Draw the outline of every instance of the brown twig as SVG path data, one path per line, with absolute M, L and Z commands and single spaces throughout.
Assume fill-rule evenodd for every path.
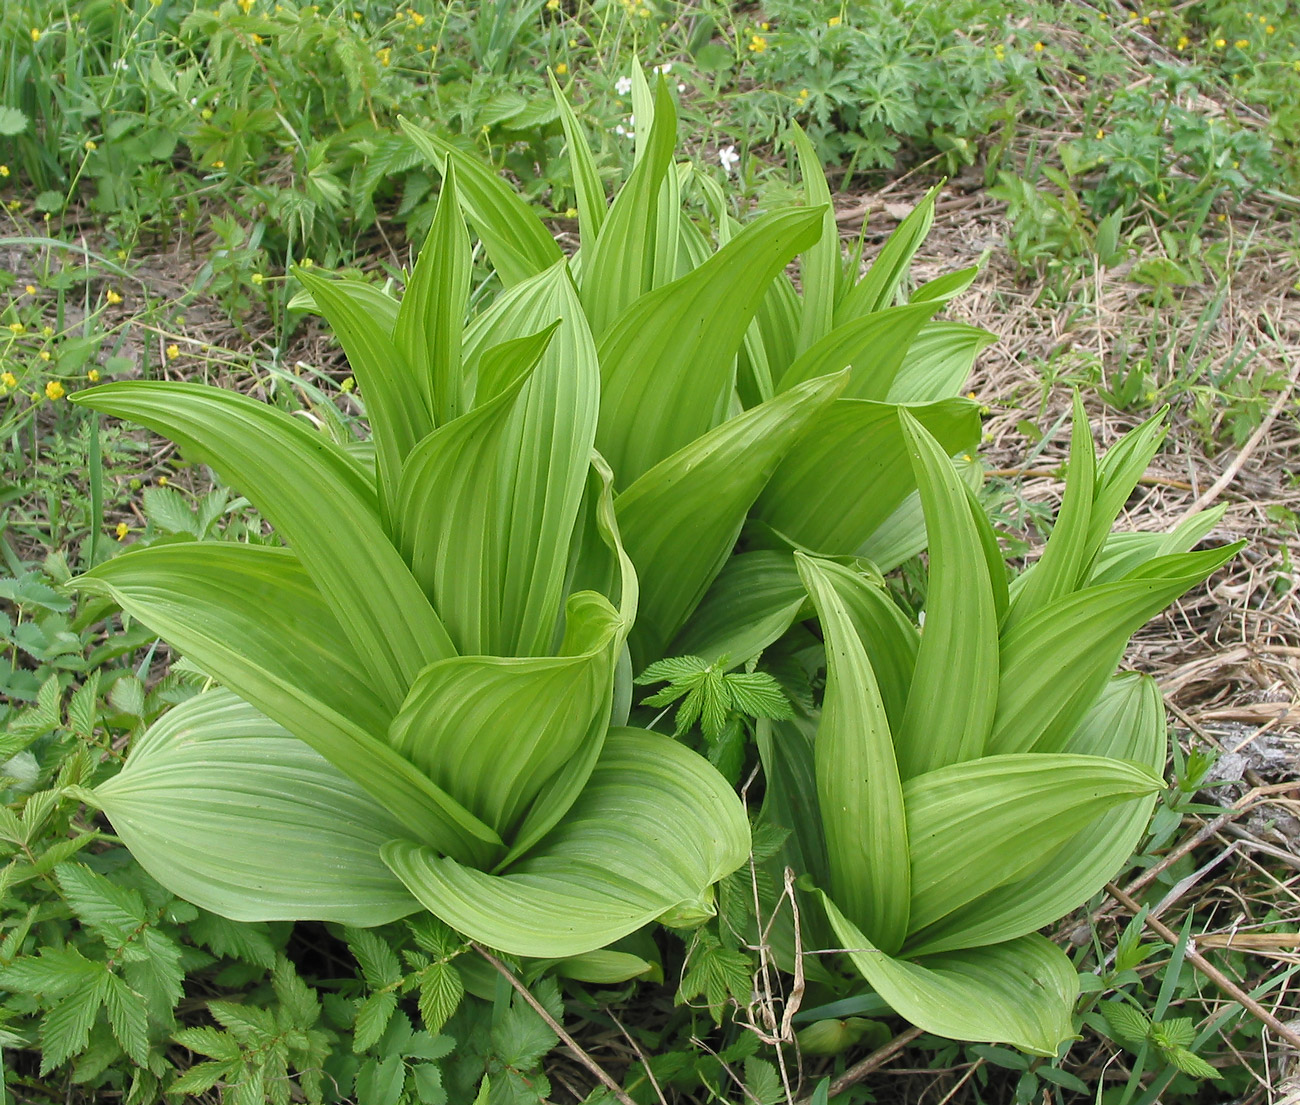
M 1200 954 L 1193 942 L 1188 940 L 1184 953 L 1187 960 L 1225 994 L 1252 1014 L 1278 1036 L 1300 1051 L 1300 1034 L 1289 1028 Z M 1181 938 L 1173 930 L 1154 917 L 1147 915 L 1143 923 L 1172 946 L 1176 946 Z M 1115 899 L 1135 916 L 1141 913 L 1142 906 L 1117 886 L 1108 882 L 1106 889 Z
M 838 1078 L 831 1083 L 828 1097 L 832 1099 L 884 1065 L 923 1033 L 922 1029 L 913 1027 L 903 1032 L 856 1064 L 849 1068 Z M 800 1100 L 796 1105 L 811 1105 L 811 1097 Z
M 559 1038 L 579 1062 L 591 1072 L 615 1097 L 623 1105 L 638 1105 L 607 1072 L 587 1053 L 516 977 L 504 963 L 481 946 L 473 944 L 474 950 L 492 965 L 513 987 Z

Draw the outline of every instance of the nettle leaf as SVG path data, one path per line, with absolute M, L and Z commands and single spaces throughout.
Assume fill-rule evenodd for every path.
M 1146 1041 L 1150 1035 L 1151 1023 L 1148 1017 L 1139 1009 L 1124 1002 L 1116 1001 L 1102 1003 L 1099 1008 L 1113 1035 L 1126 1044 L 1136 1045 Z
M 724 947 L 716 936 L 707 929 L 701 928 L 696 933 L 686 968 L 675 997 L 677 1003 L 688 1003 L 702 995 L 715 1024 L 721 1024 L 724 1009 L 732 999 L 743 1007 L 750 1001 L 753 985 L 753 964 L 748 955 L 741 951 Z
M 420 1012 L 427 1032 L 437 1033 L 458 1007 L 464 995 L 464 984 L 459 970 L 452 963 L 434 963 L 420 972 L 418 999 Z
M 56 873 L 63 894 L 79 920 L 113 949 L 126 944 L 138 930 L 148 923 L 148 915 L 143 900 L 137 891 L 119 886 L 81 864 L 67 863 L 57 868 Z
M 402 980 L 402 972 L 398 958 L 386 941 L 373 932 L 363 929 L 345 929 L 345 938 L 362 971 L 366 984 L 374 990 L 394 986 Z

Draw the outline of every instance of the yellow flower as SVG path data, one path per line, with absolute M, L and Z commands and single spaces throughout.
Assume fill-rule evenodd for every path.
M 412 22 L 416 26 L 422 26 L 425 22 L 425 16 L 419 12 L 410 11 L 409 16 Z
M 1276 28 L 1272 24 L 1265 26 L 1266 34 L 1270 35 L 1275 33 Z
M 423 43 L 418 43 L 416 46 L 417 53 L 422 53 L 425 51 L 425 47 Z
M 259 45 L 263 44 L 264 40 L 260 34 L 254 33 L 250 35 L 252 40 L 255 44 Z
M 305 257 L 300 263 L 300 268 L 309 269 L 314 266 L 314 261 L 309 257 Z
M 829 18 L 827 22 L 828 26 L 833 27 L 840 25 L 841 21 L 841 16 L 834 16 Z
M 747 49 L 752 52 L 756 53 L 760 53 L 766 50 L 767 46 L 767 41 L 764 36 L 757 34 L 752 34 Z
M 11 389 L 17 387 L 17 381 L 15 376 L 9 370 L 0 374 L 0 383 L 6 387 Z
M 211 164 L 214 169 L 224 169 L 225 165 L 224 160 L 218 159 Z
M 51 356 L 50 352 L 46 350 L 42 350 L 39 355 L 41 360 L 47 362 L 51 361 Z
M 994 48 L 994 52 L 996 60 L 1005 60 L 1005 47 L 1001 44 L 996 44 Z
M 123 297 L 116 291 L 111 289 L 106 292 L 106 301 L 111 305 L 117 305 L 123 303 Z
M 765 32 L 770 29 L 770 24 L 767 22 L 761 22 L 760 25 L 760 30 Z
M 1141 19 L 1141 23 L 1145 26 L 1149 26 L 1151 23 L 1151 18 L 1148 16 L 1143 16 Z
M 1179 37 L 1177 44 L 1177 49 L 1181 51 L 1186 49 L 1190 42 L 1189 38 L 1185 35 Z
M 1247 39 L 1239 39 L 1234 42 L 1234 46 L 1239 49 L 1245 49 L 1250 45 Z
M 47 398 L 52 401 L 56 401 L 63 398 L 65 394 L 65 390 L 62 384 L 57 380 L 51 380 L 46 383 L 44 391 Z
M 54 329 L 48 325 L 41 328 L 41 336 L 48 338 L 54 336 Z
M 101 375 L 98 369 L 93 368 L 88 371 L 88 380 L 92 383 L 99 382 Z
M 1226 221 L 1227 216 L 1223 213 L 1219 213 L 1217 216 L 1217 221 L 1222 223 Z
M 570 219 L 577 217 L 578 213 L 577 209 L 573 207 L 567 207 L 563 213 L 563 217 Z
M 264 281 L 264 276 L 260 273 L 254 273 L 251 277 L 251 282 L 255 285 L 262 285 Z
M 0 164 L 0 178 L 6 178 L 10 175 L 10 171 L 7 165 Z
M 560 62 L 555 67 L 555 73 L 560 76 L 566 75 L 568 71 L 568 67 L 566 63 Z
M 115 528 L 115 532 L 117 540 L 121 541 L 125 539 L 130 532 L 130 527 L 124 522 L 119 522 Z
M 25 326 L 20 322 L 14 322 L 8 325 L 8 329 L 16 336 L 24 334 L 26 330 Z
M 1099 18 L 1104 21 L 1108 20 L 1109 16 L 1105 11 L 1099 13 Z
M 84 144 L 84 148 L 88 151 L 93 151 L 97 149 L 97 142 L 88 139 Z
M 1041 53 L 1045 51 L 1045 45 L 1040 41 L 1034 43 L 1033 49 L 1035 53 Z
M 391 63 L 391 48 L 384 48 L 377 51 L 376 55 L 378 59 L 384 67 L 389 67 Z
M 808 88 L 802 88 L 797 95 L 797 101 L 803 102 L 807 100 L 810 94 Z
M 559 0 L 547 0 L 546 8 L 551 11 L 558 11 L 561 5 Z
M 250 12 L 253 5 L 253 0 L 237 0 L 238 7 L 246 14 Z
M 29 295 L 33 295 L 37 290 L 36 286 L 28 283 L 25 287 L 25 294 Z
M 31 40 L 34 42 L 38 42 L 41 36 L 41 31 L 37 28 L 33 27 L 30 31 Z
M 1264 15 L 1260 15 L 1258 18 L 1258 22 L 1262 24 L 1267 24 L 1267 17 Z
M 1105 133 L 1103 129 L 1099 128 L 1096 132 L 1095 136 L 1097 140 L 1103 139 Z
M 180 348 L 174 343 L 167 346 L 165 352 L 167 360 L 172 360 L 176 358 L 180 355 Z
M 1226 40 L 1222 37 L 1215 39 L 1214 44 L 1217 48 L 1222 48 L 1226 46 Z
M 158 477 L 156 481 L 158 485 L 163 487 L 168 486 L 169 480 L 166 474 Z
M 340 387 L 343 392 L 348 393 L 352 392 L 355 387 L 355 381 L 352 376 L 348 376 L 341 382 Z

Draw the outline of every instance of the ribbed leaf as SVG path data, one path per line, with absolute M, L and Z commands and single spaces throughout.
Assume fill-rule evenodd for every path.
M 1159 558 L 1138 569 L 1145 575 L 1093 587 L 1063 597 L 1019 625 L 1002 639 L 997 712 L 987 747 L 989 753 L 1057 750 L 1085 711 L 1092 705 L 1121 659 L 1130 636 L 1150 618 L 1234 556 L 1241 544 Z
M 870 661 L 891 730 L 901 724 L 913 675 L 920 638 L 917 630 L 897 606 L 883 587 L 847 567 L 830 562 L 820 562 L 824 570 L 834 581 L 836 592 L 847 616 Z
M 1007 943 L 938 955 L 915 964 L 883 954 L 822 894 L 822 900 L 840 942 L 850 950 L 849 957 L 873 988 L 898 1014 L 929 1033 L 958 1040 L 1010 1044 L 1034 1055 L 1055 1056 L 1060 1044 L 1074 1035 L 1072 1012 L 1078 996 L 1078 973 L 1064 953 L 1044 937 L 1032 934 Z
M 444 627 L 382 527 L 372 488 L 346 455 L 300 420 L 247 397 L 197 384 L 133 381 L 104 385 L 75 395 L 74 400 L 102 412 L 141 423 L 177 442 L 191 459 L 210 465 L 222 480 L 241 491 L 287 542 L 335 614 L 388 708 L 397 709 L 416 674 L 434 660 L 455 654 Z
M 855 399 L 839 399 L 824 413 L 779 466 L 755 505 L 754 516 L 807 549 L 830 555 L 854 555 L 916 486 L 896 406 Z M 952 400 L 911 409 L 911 414 L 939 441 L 941 449 L 952 452 L 975 447 L 980 433 L 977 409 L 967 400 Z
M 790 552 L 759 550 L 729 556 L 724 566 L 679 634 L 665 651 L 669 656 L 696 655 L 711 663 L 726 654 L 730 666 L 742 666 L 785 633 L 807 603 L 807 596 Z
M 938 191 L 938 185 L 930 190 L 924 198 L 893 232 L 863 278 L 845 293 L 836 309 L 835 320 L 837 325 L 890 306 L 914 254 L 926 237 L 933 222 L 934 207 Z
M 431 425 L 445 425 L 466 411 L 470 400 L 461 372 L 461 342 L 468 302 L 471 269 L 471 245 L 459 204 L 453 164 L 447 164 L 432 225 L 404 293 L 393 330 L 393 340 L 420 386 Z
M 146 871 L 172 892 L 220 915 L 243 921 L 315 919 L 360 926 L 380 925 L 418 909 L 418 904 L 379 859 L 380 846 L 406 828 L 356 784 L 301 742 L 231 693 L 215 689 L 176 706 L 134 742 L 124 770 L 95 789 L 114 828 Z
M 565 264 L 560 265 L 507 291 L 471 326 L 466 339 L 466 359 L 485 377 L 484 351 L 507 340 L 529 336 L 561 319 L 543 356 L 525 386 L 507 424 L 502 449 L 503 552 L 498 586 L 489 592 L 500 596 L 501 655 L 550 655 L 562 606 L 570 544 L 582 499 L 596 427 L 600 372 L 594 345 Z
M 1122 578 L 1146 563 L 1159 557 L 1189 551 L 1212 532 L 1227 510 L 1227 504 L 1222 505 L 1188 516 L 1169 532 L 1127 532 L 1110 534 L 1093 564 L 1089 585 L 1112 582 Z
M 513 954 L 535 957 L 564 957 L 586 953 L 616 941 L 674 906 L 702 901 L 709 886 L 744 862 L 750 847 L 748 823 L 741 803 L 725 780 L 704 759 L 667 737 L 639 730 L 612 730 L 586 788 L 560 824 L 527 855 L 500 875 L 484 874 L 402 840 L 384 846 L 384 858 L 420 901 L 445 922 L 474 939 Z
M 1098 466 L 1089 534 L 1089 547 L 1094 555 L 1103 546 L 1119 513 L 1166 436 L 1165 417 L 1168 408 L 1164 408 L 1120 439 L 1102 458 Z
M 388 747 L 383 739 L 391 714 L 362 674 L 360 662 L 321 596 L 289 551 L 212 543 L 151 546 L 113 559 L 80 579 L 85 590 L 108 595 L 204 669 L 307 744 L 383 804 L 415 836 L 451 854 L 483 859 L 500 839 Z
M 1075 834 L 1024 877 L 986 893 L 908 939 L 908 954 L 924 954 L 1000 942 L 1040 929 L 1079 908 L 1115 876 L 1136 849 L 1147 826 L 1157 798 L 1154 794 L 1114 807 Z M 1167 753 L 1164 707 L 1157 684 L 1148 676 L 1129 673 L 1112 679 L 1095 706 L 1086 714 L 1064 747 L 1065 752 L 1134 761 L 1158 774 L 1162 771 Z
M 396 335 L 386 333 L 378 318 L 363 308 L 353 297 L 337 287 L 330 280 L 297 268 L 294 274 L 310 291 L 322 314 L 341 343 L 364 400 L 376 452 L 378 485 L 383 516 L 390 524 L 396 510 L 396 499 L 402 463 L 418 442 L 433 428 L 433 417 L 423 397 L 428 398 L 422 383 L 420 395 L 411 395 L 412 383 L 419 378 L 398 347 Z M 402 328 L 402 316 L 399 309 L 398 330 Z
M 887 717 L 870 661 L 839 593 L 841 587 L 854 588 L 842 578 L 849 570 L 795 554 L 800 574 L 817 611 L 826 643 L 827 670 L 825 694 L 814 746 L 818 800 L 826 842 L 832 891 L 854 923 L 866 931 L 890 955 L 900 947 L 907 932 L 911 884 L 907 823 L 902 789 Z
M 370 313 L 385 334 L 391 335 L 395 329 L 399 308 L 399 301 L 388 292 L 364 279 L 340 275 L 333 280 L 332 285 L 341 294 L 349 296 L 360 309 Z M 301 310 L 321 315 L 321 311 L 310 291 L 303 288 L 291 298 L 289 304 L 290 310 Z
M 909 301 L 914 303 L 924 300 L 937 300 L 946 302 L 967 290 L 979 274 L 980 270 L 979 264 L 960 270 L 954 271 L 933 279 L 918 287 L 909 297 Z
M 912 869 L 911 930 L 917 932 L 992 889 L 1025 875 L 1102 813 L 1129 800 L 1152 795 L 1163 787 L 1162 779 L 1147 767 L 1101 755 L 1031 754 L 988 757 L 947 766 L 909 780 L 903 786 Z
M 622 539 L 642 582 L 639 612 L 631 639 L 634 667 L 655 660 L 687 619 L 729 557 L 749 509 L 779 463 L 820 412 L 826 409 L 845 382 L 842 376 L 813 381 L 723 423 L 653 467 L 615 499 Z
M 607 209 L 606 197 L 593 154 L 580 124 L 552 71 L 548 71 L 548 76 L 563 128 L 576 197 L 581 240 L 595 244 L 603 225 Z
M 611 206 L 597 238 L 584 249 L 581 297 L 593 333 L 603 340 L 607 330 L 624 311 L 653 286 L 658 221 L 658 196 L 666 175 L 671 171 L 677 121 L 673 100 L 661 80 L 655 94 L 654 120 L 647 133 L 638 125 L 638 130 L 648 135 L 646 148 Z
M 993 333 L 960 323 L 940 321 L 925 325 L 912 343 L 893 381 L 887 398 L 891 402 L 917 403 L 938 401 L 958 394 L 969 376 L 979 353 L 997 339 Z
M 457 195 L 484 246 L 501 281 L 508 288 L 548 269 L 562 259 L 563 254 L 547 228 L 517 192 L 491 168 L 475 157 L 465 153 L 435 133 L 423 130 L 399 115 L 402 130 L 420 152 L 440 170 L 449 157 L 456 169 Z
M 1078 392 L 1074 397 L 1073 426 L 1068 469 L 1063 500 L 1050 536 L 1038 560 L 1021 574 L 1012 586 L 1010 607 L 1002 628 L 1004 633 L 1044 606 L 1075 590 L 1080 584 L 1095 551 L 1088 546 L 1096 476 L 1096 459 L 1090 424 Z
M 503 343 L 483 355 L 481 373 L 494 386 L 498 376 L 506 381 L 491 400 L 432 432 L 407 458 L 399 491 L 395 538 L 412 572 L 439 613 L 458 652 L 464 655 L 495 654 L 505 647 L 500 624 L 500 583 L 505 533 L 505 509 L 501 489 L 507 476 L 503 469 L 507 427 L 522 388 L 552 339 L 553 327 L 532 336 Z
M 800 257 L 800 273 L 802 293 L 802 311 L 796 349 L 802 352 L 824 338 L 832 329 L 836 297 L 841 270 L 841 254 L 838 228 L 831 203 L 831 194 L 819 159 L 811 143 L 798 123 L 791 123 L 790 137 L 795 149 L 806 206 L 824 209 L 822 235 Z M 845 365 L 837 365 L 827 371 L 836 371 Z
M 716 425 L 734 386 L 734 361 L 747 327 L 769 284 L 791 258 L 820 232 L 820 212 L 799 208 L 774 213 L 747 226 L 737 237 L 692 273 L 641 297 L 614 323 L 600 345 L 601 382 L 599 446 L 623 488 Z
M 618 613 L 603 596 L 583 591 L 569 598 L 566 636 L 559 656 L 531 658 L 464 656 L 434 663 L 418 678 L 388 734 L 394 748 L 502 836 L 509 836 L 541 788 L 586 742 L 593 727 L 605 728 L 609 718 L 615 639 L 622 626 Z
M 902 407 L 899 412 L 925 514 L 929 553 L 929 574 L 925 624 L 903 722 L 895 736 L 901 776 L 905 779 L 951 764 L 973 759 L 982 753 L 997 702 L 998 654 L 998 614 L 983 545 L 966 490 L 945 449 Z
M 907 356 L 909 348 L 940 304 L 920 303 L 892 307 L 839 325 L 801 353 L 780 378 L 776 390 L 781 391 L 811 379 L 852 366 L 851 382 L 846 391 L 846 398 L 884 400 Z

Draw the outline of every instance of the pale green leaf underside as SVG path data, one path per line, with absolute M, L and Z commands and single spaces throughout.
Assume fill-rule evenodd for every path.
M 1009 1044 L 1035 1055 L 1054 1056 L 1062 1042 L 1073 1037 L 1072 1013 L 1078 994 L 1078 975 L 1063 951 L 1041 936 L 1032 934 L 1001 944 L 928 957 L 915 964 L 879 952 L 824 894 L 820 895 L 838 937 L 849 951 L 849 958 L 876 991 L 901 1016 L 929 1033 L 958 1040 Z
M 748 822 L 740 802 L 723 777 L 702 758 L 667 737 L 639 730 L 612 729 L 587 785 L 562 822 L 527 855 L 499 875 L 488 875 L 401 840 L 385 845 L 384 857 L 424 906 L 465 935 L 513 954 L 537 957 L 564 957 L 586 953 L 621 938 L 676 905 L 700 900 L 710 885 L 743 863 L 750 847 Z
M 124 770 L 95 790 L 113 826 L 141 865 L 170 891 L 220 915 L 244 921 L 317 919 L 359 926 L 382 924 L 412 912 L 420 907 L 378 857 L 382 844 L 405 831 L 401 823 L 313 750 L 229 692 L 215 689 L 175 707 L 135 742 Z

